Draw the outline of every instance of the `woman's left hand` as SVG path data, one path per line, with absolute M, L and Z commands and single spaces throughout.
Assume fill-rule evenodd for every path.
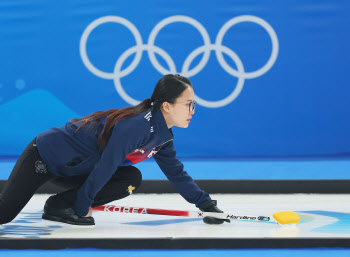
M 205 202 L 200 206 L 200 210 L 206 212 L 212 212 L 223 213 L 217 206 L 217 201 L 215 200 L 210 200 Z M 203 219 L 204 223 L 209 224 L 222 224 L 225 222 L 231 223 L 229 219 L 219 219 L 212 217 L 204 217 Z

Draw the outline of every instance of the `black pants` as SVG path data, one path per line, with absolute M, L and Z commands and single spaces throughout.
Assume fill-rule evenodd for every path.
M 17 161 L 7 182 L 4 187 L 0 196 L 0 224 L 4 224 L 13 220 L 29 201 L 37 189 L 46 182 L 50 182 L 63 187 L 68 191 L 52 196 L 57 207 L 72 207 L 76 198 L 77 189 L 84 183 L 88 175 L 73 176 L 65 178 L 57 177 L 49 172 L 44 174 L 36 173 L 35 168 L 35 163 L 40 157 L 36 147 L 32 146 L 36 143 L 35 138 L 25 149 Z M 109 202 L 123 198 L 129 195 L 128 188 L 131 184 L 137 190 L 141 184 L 142 178 L 141 173 L 135 166 L 120 166 L 116 171 L 112 177 L 96 196 L 92 207 L 105 204 Z

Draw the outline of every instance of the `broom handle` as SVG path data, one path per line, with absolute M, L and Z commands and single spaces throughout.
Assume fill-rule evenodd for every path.
M 239 214 L 217 213 L 211 212 L 189 211 L 173 210 L 161 209 L 157 209 L 138 207 L 128 207 L 108 205 L 93 207 L 93 211 L 115 212 L 120 213 L 129 213 L 148 214 L 163 215 L 176 216 L 180 216 L 196 218 L 212 217 L 220 219 L 227 219 L 247 221 L 268 221 L 278 223 L 273 217 L 264 216 L 246 215 Z

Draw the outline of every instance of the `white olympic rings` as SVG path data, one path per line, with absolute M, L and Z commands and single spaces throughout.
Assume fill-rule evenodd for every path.
M 279 44 L 277 36 L 273 28 L 264 20 L 256 16 L 246 15 L 236 17 L 231 19 L 222 26 L 218 33 L 214 44 L 211 44 L 209 35 L 205 28 L 196 20 L 188 16 L 176 15 L 167 18 L 158 23 L 151 32 L 148 40 L 148 44 L 143 44 L 141 35 L 135 26 L 129 21 L 124 18 L 116 16 L 107 16 L 99 18 L 89 24 L 83 33 L 80 42 L 80 54 L 83 62 L 87 69 L 95 75 L 102 78 L 113 80 L 116 90 L 125 101 L 134 106 L 141 102 L 129 96 L 122 87 L 120 79 L 130 74 L 137 66 L 141 60 L 143 51 L 147 51 L 150 60 L 155 69 L 163 75 L 170 73 L 178 73 L 189 78 L 199 73 L 207 63 L 210 57 L 210 52 L 215 51 L 217 59 L 222 68 L 229 74 L 238 78 L 237 85 L 230 95 L 221 100 L 215 101 L 207 101 L 195 95 L 198 104 L 211 108 L 217 108 L 222 107 L 232 102 L 240 93 L 243 88 L 245 79 L 250 79 L 258 77 L 266 73 L 274 64 L 277 58 L 279 49 Z M 243 63 L 235 52 L 222 44 L 223 39 L 227 31 L 233 26 L 242 22 L 252 22 L 257 24 L 264 28 L 270 36 L 272 45 L 272 52 L 266 64 L 258 70 L 250 72 L 245 72 Z M 100 25 L 109 22 L 113 22 L 123 25 L 128 28 L 135 38 L 136 44 L 127 50 L 120 56 L 116 62 L 113 72 L 104 72 L 95 67 L 90 61 L 87 55 L 86 46 L 89 35 L 94 29 Z M 186 58 L 182 67 L 181 72 L 177 71 L 175 63 L 168 53 L 162 49 L 154 45 L 156 37 L 160 31 L 166 26 L 176 22 L 182 22 L 191 25 L 198 30 L 202 37 L 204 44 L 191 52 Z M 223 56 L 224 53 L 229 56 L 236 64 L 237 70 L 228 65 Z M 134 53 L 135 57 L 129 66 L 122 70 L 123 62 Z M 164 68 L 155 57 L 155 53 L 161 56 L 165 61 L 169 68 Z M 204 55 L 198 64 L 190 70 L 191 63 L 200 54 Z

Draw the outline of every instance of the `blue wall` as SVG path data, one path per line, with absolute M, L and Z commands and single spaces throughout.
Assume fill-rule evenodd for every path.
M 68 119 L 85 116 L 95 111 L 127 106 L 150 96 L 157 81 L 165 73 L 181 73 L 191 78 L 199 104 L 189 129 L 174 129 L 176 139 L 175 143 L 179 156 L 282 156 L 337 155 L 350 153 L 350 110 L 348 74 L 350 58 L 349 42 L 350 36 L 349 1 L 303 1 L 245 0 L 193 1 L 176 0 L 160 1 L 117 1 L 77 0 L 73 1 L 1 0 L 0 5 L 0 108 L 1 124 L 0 155 L 19 155 L 26 145 L 40 132 L 55 126 L 62 126 Z M 164 19 L 174 21 L 156 31 Z M 217 58 L 215 51 L 224 53 L 223 59 Z M 148 56 L 156 51 L 156 61 Z M 154 34 L 154 47 L 148 40 Z M 134 69 L 127 69 L 130 64 L 136 64 Z M 216 39 L 222 35 L 221 45 Z M 122 86 L 123 92 L 117 90 L 118 85 Z M 219 32 L 226 28 L 227 32 L 223 34 Z M 88 60 L 84 60 L 85 48 Z M 138 51 L 131 47 L 138 45 Z

